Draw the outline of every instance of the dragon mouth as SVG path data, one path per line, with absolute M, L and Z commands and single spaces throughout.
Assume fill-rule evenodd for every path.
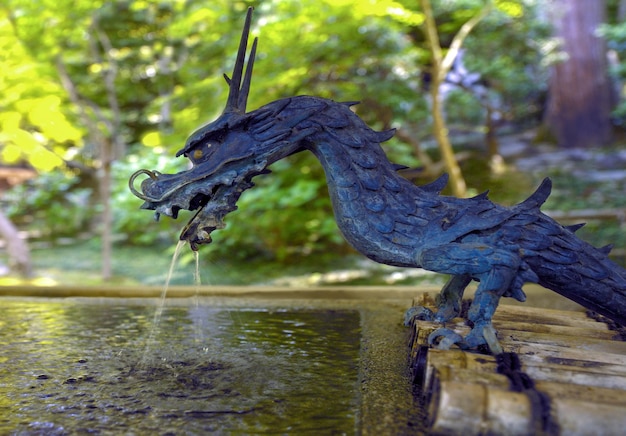
M 196 214 L 192 217 L 183 229 L 179 239 L 189 242 L 191 249 L 197 251 L 200 245 L 212 242 L 211 233 L 217 229 L 225 228 L 224 218 L 227 214 L 237 209 L 236 203 L 243 192 L 255 185 L 251 180 L 254 176 L 265 173 L 265 163 L 261 162 L 251 167 L 243 168 L 234 168 L 204 177 L 193 178 L 192 173 L 194 169 L 175 174 L 162 174 L 158 172 L 142 169 L 133 174 L 129 181 L 129 187 L 136 196 L 144 200 L 143 209 L 155 210 L 155 219 L 159 220 L 160 214 L 176 219 L 181 209 L 193 211 L 197 210 Z M 137 190 L 134 185 L 139 175 L 148 175 L 146 179 L 141 182 L 141 191 Z
M 199 244 L 207 244 L 212 241 L 211 234 L 214 230 L 225 228 L 224 218 L 227 214 L 237 209 L 236 202 L 243 190 L 248 189 L 244 186 L 230 185 L 220 185 L 215 187 L 210 195 L 198 194 L 191 199 L 189 210 L 197 210 L 196 214 L 192 217 L 183 229 L 180 235 L 180 239 L 189 242 L 191 249 L 197 251 Z

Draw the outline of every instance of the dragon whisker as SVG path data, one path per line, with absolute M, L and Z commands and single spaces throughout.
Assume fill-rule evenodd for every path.
M 152 171 L 145 169 L 140 169 L 131 175 L 129 182 L 129 188 L 132 193 L 139 198 L 145 201 L 159 201 L 160 199 L 151 198 L 143 193 L 137 190 L 134 185 L 136 178 L 140 175 L 145 174 L 149 176 L 151 180 L 157 181 L 158 177 L 161 174 L 156 171 Z

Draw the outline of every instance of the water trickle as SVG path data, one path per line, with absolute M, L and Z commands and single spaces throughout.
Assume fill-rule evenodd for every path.
M 165 282 L 154 314 L 152 326 L 148 337 L 146 343 L 143 355 L 139 363 L 139 367 L 145 367 L 152 352 L 151 348 L 154 342 L 155 336 L 158 330 L 166 298 L 170 283 L 177 261 L 182 249 L 186 242 L 182 240 L 179 240 L 174 252 Z
M 205 337 L 204 333 L 206 326 L 205 320 L 203 316 L 193 316 L 193 312 L 202 313 L 199 300 L 199 293 L 201 285 L 201 279 L 199 261 L 199 251 L 193 251 L 195 263 L 194 279 L 195 291 L 193 300 L 194 304 L 194 309 L 190 309 L 190 314 L 194 321 L 194 334 L 196 343 L 200 344 L 204 344 Z M 205 346 L 202 346 L 202 350 L 206 353 L 209 349 Z
M 199 288 L 201 284 L 201 280 L 199 264 L 199 255 L 198 251 L 193 251 L 194 255 L 195 263 L 195 267 L 194 282 L 196 287 Z

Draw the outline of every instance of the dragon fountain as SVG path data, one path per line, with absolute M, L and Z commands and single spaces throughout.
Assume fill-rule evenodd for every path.
M 211 232 L 224 227 L 224 217 L 234 210 L 241 193 L 254 186 L 252 178 L 269 172 L 267 166 L 292 154 L 307 150 L 317 157 L 324 169 L 337 223 L 346 240 L 362 254 L 379 263 L 410 268 L 420 268 L 452 276 L 439 295 L 437 312 L 421 311 L 421 317 L 444 323 L 459 315 L 464 290 L 473 279 L 479 284 L 467 315 L 471 331 L 463 337 L 443 327 L 432 335 L 431 341 L 468 348 L 488 344 L 493 351 L 496 346 L 491 320 L 501 297 L 511 297 L 524 302 L 523 284 L 528 282 L 540 284 L 622 325 L 626 325 L 626 272 L 607 258 L 611 247 L 595 248 L 574 235 L 581 225 L 563 226 L 539 210 L 551 192 L 551 182 L 547 178 L 528 199 L 512 207 L 504 207 L 489 200 L 486 193 L 467 199 L 440 195 L 448 180 L 445 175 L 427 185 L 418 186 L 398 174 L 399 167 L 389 162 L 380 144 L 393 136 L 394 130 L 377 132 L 368 127 L 350 108 L 355 102 L 340 103 L 327 99 L 309 96 L 299 96 L 277 100 L 250 112 L 246 109 L 257 45 L 255 37 L 244 72 L 252 12 L 249 8 L 232 77 L 225 76 L 230 92 L 221 117 L 194 132 L 176 155 L 188 158 L 193 166 L 175 175 L 142 169 L 130 176 L 130 190 L 145 203 L 141 207 L 175 218 L 181 209 L 197 212 L 181 232 L 180 239 L 188 242 L 193 250 L 211 242 Z M 144 175 L 139 191 L 135 186 L 137 177 Z

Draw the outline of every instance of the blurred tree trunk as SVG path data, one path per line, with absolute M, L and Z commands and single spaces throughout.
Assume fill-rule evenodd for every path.
M 610 119 L 613 99 L 611 84 L 608 76 L 605 41 L 596 35 L 597 27 L 605 21 L 606 7 L 605 0 L 584 1 L 576 0 L 553 0 L 550 13 L 555 36 L 562 40 L 563 50 L 566 54 L 566 60 L 555 65 L 552 69 L 549 85 L 549 98 L 546 116 L 547 127 L 551 130 L 560 146 L 567 148 L 600 146 L 608 144 L 612 138 L 612 127 Z
M 32 275 L 32 266 L 30 256 L 30 251 L 26 242 L 20 238 L 17 228 L 12 223 L 1 211 L 0 214 L 0 238 L 4 239 L 9 256 L 10 262 L 10 268 L 26 278 Z
M 474 27 L 487 15 L 491 8 L 491 1 L 487 2 L 480 12 L 468 20 L 454 36 L 449 48 L 444 57 L 442 51 L 432 8 L 430 0 L 419 0 L 424 16 L 424 31 L 432 59 L 430 91 L 431 97 L 431 111 L 433 119 L 433 133 L 439 145 L 445 165 L 450 177 L 450 184 L 454 195 L 458 197 L 465 197 L 467 191 L 466 184 L 448 136 L 448 131 L 443 112 L 440 90 L 440 86 L 445 79 L 453 64 L 465 39 Z
M 618 21 L 623 21 L 626 17 L 626 0 L 620 0 L 618 6 L 618 12 L 617 17 Z
M 100 107 L 80 95 L 76 85 L 70 77 L 61 54 L 56 59 L 56 67 L 62 84 L 68 93 L 70 99 L 78 109 L 80 116 L 88 130 L 92 143 L 98 144 L 99 164 L 98 172 L 99 188 L 99 197 L 102 210 L 100 223 L 101 227 L 101 249 L 102 261 L 101 272 L 103 280 L 109 280 L 112 276 L 113 226 L 111 203 L 112 178 L 111 167 L 116 158 L 123 155 L 126 149 L 122 133 L 121 112 L 115 85 L 118 69 L 117 61 L 111 55 L 113 48 L 108 36 L 101 30 L 96 17 L 94 16 L 90 28 L 89 39 L 92 55 L 98 64 L 108 66 L 101 71 L 102 85 L 106 93 L 107 101 L 107 106 Z
M 113 226 L 113 215 L 111 202 L 112 180 L 111 166 L 114 159 L 113 150 L 113 146 L 109 140 L 105 139 L 100 145 L 101 170 L 100 185 L 100 201 L 102 205 L 101 226 L 101 246 L 102 261 L 101 270 L 103 280 L 108 280 L 112 278 Z

